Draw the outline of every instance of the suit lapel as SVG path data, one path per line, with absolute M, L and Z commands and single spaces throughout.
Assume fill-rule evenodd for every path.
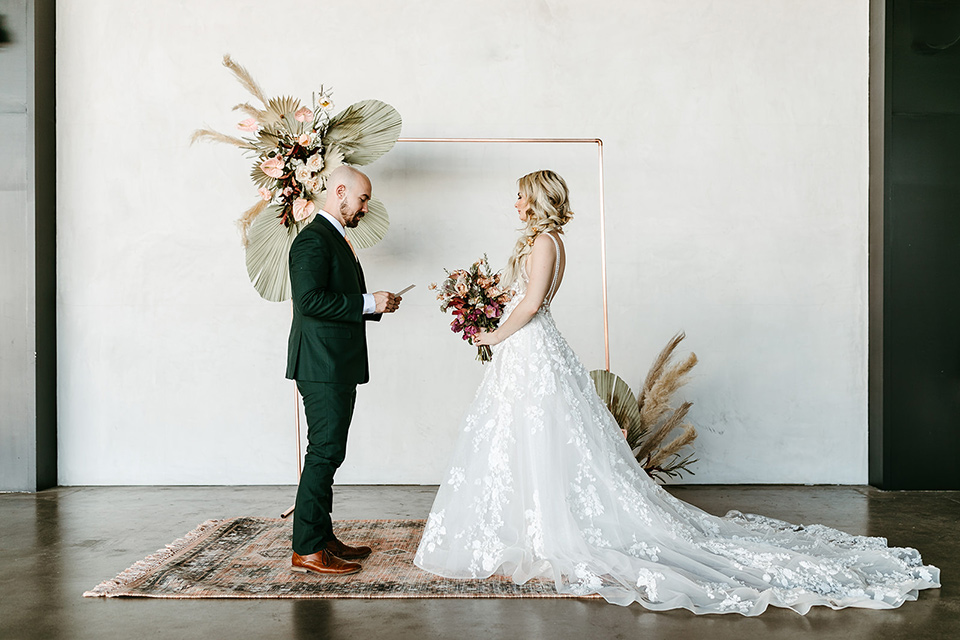
M 342 257 L 353 264 L 360 284 L 361 292 L 366 293 L 366 289 L 362 269 L 358 260 L 352 249 L 345 239 L 334 225 L 322 215 L 317 214 L 314 223 L 320 224 L 332 237 L 334 244 L 338 245 L 338 249 Z

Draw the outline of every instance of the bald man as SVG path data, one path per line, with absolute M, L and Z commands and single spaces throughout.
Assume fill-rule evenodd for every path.
M 288 346 L 287 378 L 294 379 L 303 398 L 308 427 L 308 445 L 298 489 L 294 514 L 292 567 L 294 571 L 333 575 L 347 575 L 361 570 L 358 561 L 371 553 L 369 546 L 349 546 L 334 536 L 331 518 L 334 474 L 345 458 L 347 435 L 354 407 L 357 385 L 367 382 L 369 377 L 364 323 L 369 320 L 380 321 L 381 314 L 396 312 L 402 298 L 386 291 L 367 293 L 360 265 L 345 236 L 345 228 L 355 228 L 367 211 L 373 188 L 367 176 L 351 167 L 341 166 L 332 172 L 327 181 L 326 202 L 313 221 L 301 230 L 291 246 L 289 263 L 294 313 Z

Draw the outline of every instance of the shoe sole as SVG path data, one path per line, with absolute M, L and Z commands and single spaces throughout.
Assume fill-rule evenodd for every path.
M 328 572 L 324 571 L 318 571 L 304 567 L 292 566 L 291 571 L 302 573 L 313 573 L 318 575 L 333 576 L 351 575 L 361 571 L 362 567 L 354 570 L 344 571 L 332 571 Z

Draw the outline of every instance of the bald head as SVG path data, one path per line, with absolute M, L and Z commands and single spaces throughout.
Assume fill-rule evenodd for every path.
M 334 169 L 331 173 L 327 180 L 326 190 L 335 192 L 339 186 L 345 186 L 348 190 L 357 188 L 359 186 L 370 185 L 369 179 L 365 174 L 351 166 L 345 165 L 341 165 Z
M 360 219 L 367 213 L 367 204 L 372 195 L 372 186 L 368 177 L 360 171 L 350 166 L 342 165 L 332 171 L 326 182 L 327 197 L 324 206 L 325 211 L 340 221 L 344 227 L 356 228 Z

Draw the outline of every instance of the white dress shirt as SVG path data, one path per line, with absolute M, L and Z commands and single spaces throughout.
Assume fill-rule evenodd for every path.
M 363 293 L 363 314 L 375 314 L 376 304 L 372 293 Z M 338 231 L 342 237 L 346 238 L 344 226 L 335 218 L 330 214 L 322 209 L 317 212 L 330 222 Z

